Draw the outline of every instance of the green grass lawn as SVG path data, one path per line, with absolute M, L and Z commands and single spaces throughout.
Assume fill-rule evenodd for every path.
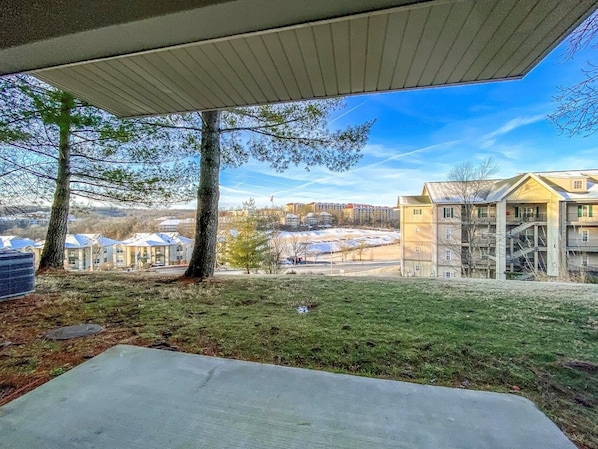
M 213 282 L 198 285 L 182 283 L 171 277 L 115 274 L 40 276 L 36 295 L 0 304 L 0 400 L 4 375 L 4 397 L 8 397 L 30 380 L 50 378 L 118 342 L 174 349 L 180 351 L 429 384 L 521 394 L 535 402 L 579 447 L 598 449 L 598 286 L 588 285 L 457 280 L 336 278 L 320 276 L 222 277 Z M 40 337 L 54 327 L 92 321 L 108 328 L 96 337 L 52 343 Z M 296 308 L 307 304 L 309 313 L 299 314 Z

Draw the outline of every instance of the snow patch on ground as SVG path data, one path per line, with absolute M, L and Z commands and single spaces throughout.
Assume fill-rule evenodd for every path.
M 306 254 L 313 255 L 331 253 L 342 251 L 344 249 L 353 249 L 357 248 L 361 245 L 365 247 L 372 247 L 395 244 L 399 242 L 400 238 L 400 231 L 360 229 L 342 228 L 333 228 L 320 230 L 292 232 L 282 231 L 279 237 L 287 241 L 296 240 L 306 245 Z

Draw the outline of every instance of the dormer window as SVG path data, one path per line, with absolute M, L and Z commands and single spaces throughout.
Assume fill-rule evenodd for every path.
M 573 182 L 573 190 L 585 190 L 585 179 L 574 179 Z

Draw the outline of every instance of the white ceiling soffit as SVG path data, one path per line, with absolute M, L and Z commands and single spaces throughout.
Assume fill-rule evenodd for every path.
M 32 72 L 38 78 L 119 116 L 141 116 L 328 97 L 521 77 L 529 71 L 577 25 L 598 6 L 595 0 L 451 0 L 429 2 L 275 29 L 232 36 L 98 60 L 71 64 Z

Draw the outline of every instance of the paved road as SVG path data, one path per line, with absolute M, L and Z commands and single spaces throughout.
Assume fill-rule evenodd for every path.
M 343 263 L 339 262 L 327 263 L 310 264 L 285 267 L 283 272 L 295 271 L 299 274 L 308 274 L 306 273 L 333 275 L 382 275 L 395 271 L 398 273 L 399 261 L 381 261 L 379 262 L 347 262 Z
M 367 262 L 363 262 L 334 262 L 331 264 L 327 262 L 312 263 L 292 266 L 283 266 L 280 274 L 286 274 L 294 270 L 298 274 L 319 274 L 339 276 L 339 275 L 354 276 L 368 276 L 366 275 L 389 276 L 398 275 L 399 261 L 381 261 Z M 159 274 L 165 274 L 182 275 L 187 267 L 166 267 L 157 269 L 155 272 Z M 243 274 L 243 270 L 218 270 L 215 275 L 226 275 Z

